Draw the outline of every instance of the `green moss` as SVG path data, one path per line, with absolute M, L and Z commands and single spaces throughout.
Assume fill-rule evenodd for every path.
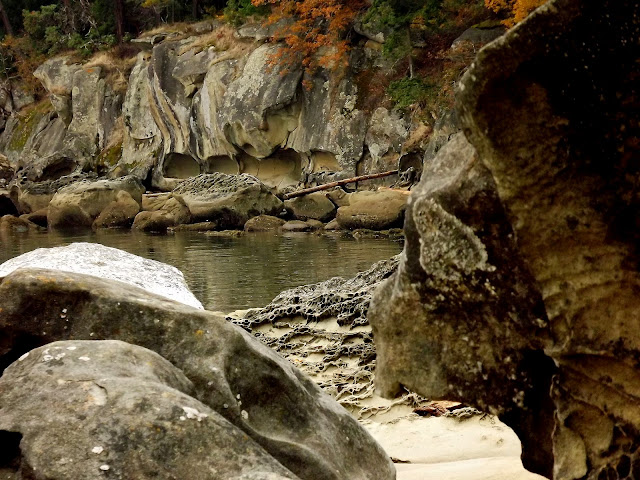
M 122 142 L 121 142 L 109 147 L 108 147 L 101 151 L 97 158 L 98 166 L 108 169 L 115 166 L 121 158 L 122 154 Z
M 423 104 L 434 95 L 434 85 L 420 78 L 404 78 L 391 82 L 387 90 L 387 92 L 397 108 L 407 108 L 412 105 L 417 104 Z
M 11 151 L 22 151 L 30 137 L 32 136 L 36 127 L 42 118 L 52 110 L 52 106 L 49 100 L 45 99 L 27 110 L 25 112 L 18 115 L 19 120 L 12 133 L 11 139 L 6 148 Z

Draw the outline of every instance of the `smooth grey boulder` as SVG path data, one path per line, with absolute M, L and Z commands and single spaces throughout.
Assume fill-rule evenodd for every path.
M 361 191 L 349 195 L 349 204 L 338 208 L 336 219 L 341 228 L 352 230 L 359 229 L 382 230 L 402 226 L 406 204 L 408 197 L 408 192 L 384 189 L 377 191 Z
M 195 309 L 119 282 L 78 274 L 50 270 L 20 269 L 3 278 L 0 285 L 0 369 L 5 367 L 33 348 L 57 340 L 112 339 L 134 344 L 153 350 L 181 370 L 194 386 L 192 396 L 222 416 L 256 442 L 285 467 L 303 480 L 393 480 L 396 471 L 386 453 L 351 416 L 309 379 L 276 353 L 242 330 L 226 321 L 222 315 Z
M 193 398 L 194 386 L 182 372 L 155 352 L 119 340 L 54 342 L 26 353 L 6 369 L 0 381 L 0 432 L 4 433 L 3 450 L 19 451 L 12 463 L 19 478 L 46 478 L 51 480 L 116 478 L 178 478 L 187 480 L 222 479 L 249 480 L 253 479 L 294 480 L 299 478 L 283 466 L 254 441 L 215 411 Z
M 128 208 L 128 216 L 119 220 L 121 224 L 127 222 L 131 223 L 139 210 L 141 204 L 144 188 L 138 179 L 132 176 L 111 180 L 85 181 L 77 182 L 62 188 L 54 194 L 49 204 L 47 217 L 49 226 L 53 228 L 78 227 L 91 227 L 105 209 L 111 209 L 114 201 L 123 204 L 130 204 L 133 200 L 138 206 L 138 210 Z
M 260 215 L 276 215 L 283 209 L 283 203 L 261 182 L 256 178 L 247 174 L 229 175 L 218 173 L 199 175 L 181 182 L 174 190 L 174 194 L 180 194 L 191 213 L 193 222 L 211 221 L 218 223 L 220 229 L 242 229 L 249 218 Z
M 180 270 L 170 265 L 131 254 L 119 249 L 105 246 L 97 243 L 76 242 L 66 246 L 49 248 L 39 248 L 10 259 L 0 265 L 0 277 L 3 277 L 20 268 L 40 268 L 85 274 L 101 278 L 119 281 L 201 310 L 203 306 L 190 291 Z

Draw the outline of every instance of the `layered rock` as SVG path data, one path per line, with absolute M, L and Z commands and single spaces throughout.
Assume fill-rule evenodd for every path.
M 352 417 L 322 392 L 319 387 L 274 352 L 217 314 L 201 311 L 121 283 L 79 274 L 47 270 L 18 269 L 1 280 L 0 287 L 0 366 L 5 367 L 33 348 L 54 340 L 77 339 L 109 339 L 126 341 L 155 351 L 179 368 L 193 384 L 192 396 L 246 434 L 278 461 L 301 479 L 394 479 L 394 467 L 384 452 Z M 172 414 L 188 416 L 190 411 L 173 409 Z M 201 412 L 196 403 L 183 403 Z M 171 399 L 161 405 L 172 405 Z
M 152 351 L 119 340 L 55 342 L 26 353 L 6 369 L 0 381 L 0 436 L 3 440 L 3 448 L 14 455 L 11 461 L 17 474 L 23 477 L 30 473 L 53 480 L 75 478 L 98 479 L 114 475 L 126 478 L 147 478 L 151 477 L 195 479 L 216 477 L 234 479 L 268 478 L 278 480 L 299 478 L 221 415 L 194 398 L 194 385 L 181 371 Z
M 457 182 L 445 171 L 432 171 L 433 180 L 425 179 L 408 208 L 406 260 L 373 302 L 372 322 L 379 353 L 380 387 L 390 393 L 403 383 L 426 395 L 447 395 L 495 409 L 509 407 L 511 414 L 502 415 L 523 440 L 525 466 L 556 479 L 634 478 L 640 467 L 638 437 L 640 422 L 636 416 L 639 380 L 635 366 L 640 344 L 634 333 L 639 321 L 638 288 L 638 168 L 635 162 L 638 118 L 633 83 L 637 76 L 637 3 L 628 1 L 591 3 L 577 0 L 555 0 L 540 8 L 534 15 L 480 52 L 476 62 L 462 80 L 459 106 L 464 131 L 495 178 L 496 188 L 508 214 L 495 215 L 486 206 L 487 193 L 472 202 L 465 189 L 447 192 Z M 539 287 L 545 311 L 535 310 L 531 286 Z M 536 403 L 544 414 L 528 425 L 521 421 L 531 415 Z M 415 324 L 398 324 L 404 313 L 413 315 Z M 483 219 L 479 224 L 477 205 L 484 205 Z M 434 160 L 441 164 L 447 147 Z M 447 315 L 461 308 L 458 318 Z M 528 271 L 536 284 L 526 281 Z
M 378 353 L 377 384 L 382 394 L 394 396 L 403 386 L 431 398 L 463 401 L 500 416 L 519 434 L 525 446 L 535 446 L 532 457 L 523 457 L 524 466 L 548 475 L 551 429 L 542 420 L 548 420 L 548 395 L 539 392 L 549 388 L 553 366 L 540 350 L 544 345 L 545 313 L 535 286 L 519 257 L 511 229 L 497 193 L 493 179 L 463 135 L 459 132 L 425 168 L 421 181 L 411 194 L 406 212 L 405 227 L 406 242 L 398 272 L 383 284 L 374 297 L 369 314 Z

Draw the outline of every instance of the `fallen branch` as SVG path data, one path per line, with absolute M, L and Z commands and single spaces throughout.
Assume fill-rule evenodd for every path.
M 296 191 L 284 195 L 285 200 L 301 196 L 319 191 L 321 191 L 355 182 L 369 180 L 388 176 L 399 173 L 397 170 L 353 177 L 317 186 Z

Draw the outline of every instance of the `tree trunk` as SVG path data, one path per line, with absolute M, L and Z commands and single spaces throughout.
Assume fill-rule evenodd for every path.
M 116 35 L 118 44 L 123 44 L 124 28 L 124 9 L 123 0 L 114 0 L 114 8 L 116 28 Z
M 12 35 L 14 34 L 13 29 L 10 22 L 2 1 L 0 0 L 0 15 L 1 15 L 4 28 L 7 35 Z
M 411 36 L 411 25 L 409 24 L 406 31 L 407 33 L 407 38 L 409 53 L 408 52 L 409 70 L 409 75 L 412 80 L 414 77 L 414 71 L 413 52 Z
M 198 4 L 199 4 L 198 0 L 192 0 L 192 15 L 194 20 L 197 20 L 198 18 Z

